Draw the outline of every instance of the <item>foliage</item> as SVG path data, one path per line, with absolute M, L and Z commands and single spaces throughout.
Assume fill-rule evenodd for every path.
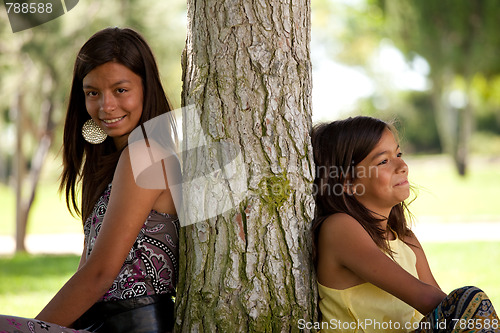
M 393 122 L 403 143 L 406 153 L 419 154 L 441 153 L 442 149 L 440 143 L 435 119 L 433 109 L 431 97 L 428 92 L 414 91 L 406 91 L 400 93 L 390 101 L 384 109 L 375 108 L 377 95 L 366 99 L 361 99 L 358 103 L 360 111 L 355 113 L 358 114 L 376 117 L 384 120 L 388 122 Z
M 476 75 L 473 80 L 472 84 L 476 95 L 477 95 L 478 105 L 475 121 L 477 131 L 487 132 L 493 134 L 500 135 L 500 74 L 489 79 L 482 75 Z
M 412 57 L 418 54 L 424 57 L 428 62 L 434 75 L 439 76 L 449 72 L 466 77 L 470 77 L 477 73 L 482 73 L 488 77 L 496 76 L 500 71 L 500 64 L 495 54 L 500 44 L 500 37 L 497 32 L 499 27 L 500 6 L 497 0 L 467 1 L 444 0 L 440 1 L 426 0 L 417 1 L 405 0 L 398 1 L 378 0 L 374 2 L 381 6 L 387 18 L 387 29 L 390 36 L 408 57 Z
M 355 6 L 336 1 L 326 0 L 318 0 L 312 2 L 313 46 L 327 48 L 329 54 L 338 61 L 349 66 L 361 66 L 370 71 L 366 65 L 370 62 L 370 58 L 378 48 L 380 42 L 383 37 L 381 32 L 384 24 L 382 13 L 380 8 L 369 3 L 365 3 Z
M 457 167 L 460 163 L 467 164 L 468 159 L 466 151 L 473 148 L 471 140 L 479 130 L 498 135 L 500 126 L 500 65 L 495 55 L 500 45 L 500 38 L 497 32 L 500 27 L 500 4 L 496 0 L 477 1 L 389 0 L 337 1 L 320 0 L 313 2 L 313 47 L 325 49 L 335 61 L 354 67 L 372 80 L 374 89 L 373 95 L 360 101 L 354 110 L 356 114 L 362 113 L 386 119 L 398 118 L 409 141 L 416 151 L 423 153 L 436 152 L 445 152 L 455 157 Z M 426 91 L 409 91 L 387 75 L 384 65 L 382 52 L 387 49 L 400 50 L 406 57 L 408 67 L 427 77 Z
M 404 0 L 398 1 L 376 0 L 371 2 L 379 5 L 384 13 L 388 35 L 409 59 L 419 55 L 425 58 L 430 67 L 430 78 L 433 84 L 432 89 L 433 101 L 441 143 L 445 151 L 453 156 L 459 173 L 463 176 L 466 172 L 470 137 L 473 130 L 474 115 L 480 103 L 480 96 L 475 92 L 474 79 L 479 75 L 490 81 L 500 74 L 500 64 L 494 55 L 500 46 L 500 37 L 497 32 L 500 26 L 500 4 L 496 0 L 473 1 L 463 1 L 445 0 L 441 1 L 425 0 L 420 1 Z

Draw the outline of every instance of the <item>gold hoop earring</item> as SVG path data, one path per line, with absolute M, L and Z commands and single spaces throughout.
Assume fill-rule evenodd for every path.
M 103 142 L 107 138 L 107 134 L 97 125 L 93 119 L 88 119 L 84 124 L 82 128 L 82 135 L 86 141 L 92 144 L 99 144 Z

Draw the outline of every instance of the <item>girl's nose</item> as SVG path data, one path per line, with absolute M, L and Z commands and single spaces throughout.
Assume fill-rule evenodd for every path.
M 106 113 L 114 111 L 116 108 L 116 102 L 115 97 L 111 94 L 103 94 L 102 98 L 101 103 L 100 109 L 104 112 L 106 112 Z
M 403 159 L 400 159 L 399 162 L 400 164 L 398 166 L 398 172 L 408 173 L 408 166 Z

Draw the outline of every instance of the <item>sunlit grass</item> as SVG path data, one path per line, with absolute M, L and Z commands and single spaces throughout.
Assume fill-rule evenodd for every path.
M 443 222 L 462 222 L 489 221 L 500 222 L 500 209 L 497 203 L 500 192 L 500 159 L 477 157 L 473 159 L 467 177 L 460 177 L 455 170 L 450 158 L 443 156 L 424 156 L 420 157 L 410 157 L 406 159 L 409 166 L 410 182 L 418 189 L 418 197 L 410 206 L 411 211 L 418 217 L 432 216 Z
M 0 234 L 11 235 L 13 234 L 15 225 L 15 196 L 12 189 L 0 183 Z
M 498 311 L 500 308 L 500 285 L 498 282 L 498 277 L 500 273 L 500 242 L 458 242 L 454 243 L 427 243 L 423 244 L 424 249 L 432 271 L 437 281 L 444 292 L 448 293 L 457 288 L 464 286 L 475 286 L 480 288 L 487 293 Z
M 67 209 L 64 201 L 57 192 L 57 184 L 52 184 L 42 183 L 39 189 L 29 217 L 28 228 L 28 233 L 38 234 L 51 233 L 78 233 L 82 231 L 81 223 L 70 214 Z M 0 200 L 0 234 L 5 235 L 13 235 L 15 231 L 15 196 L 12 189 L 0 184 L 0 196 L 3 200 Z
M 73 255 L 33 255 L 19 254 L 13 257 L 0 257 L 0 313 L 25 317 L 35 317 L 40 311 L 63 285 L 73 274 L 77 268 L 79 260 L 79 256 Z
M 0 257 L 0 313 L 26 317 L 34 317 L 47 303 L 76 270 L 79 258 L 74 255 L 54 256 L 32 255 L 17 255 L 11 258 Z M 457 288 L 468 285 L 474 285 L 484 290 L 492 300 L 497 309 L 500 309 L 500 286 L 497 279 L 500 274 L 500 242 L 465 242 L 461 243 L 427 243 L 423 244 L 432 270 L 436 279 L 444 291 L 448 293 Z

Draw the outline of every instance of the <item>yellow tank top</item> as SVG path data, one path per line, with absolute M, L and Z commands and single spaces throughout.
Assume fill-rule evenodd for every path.
M 418 323 L 423 317 L 420 313 L 410 306 L 392 295 L 370 283 L 365 283 L 342 290 L 333 289 L 322 285 L 318 281 L 319 305 L 322 315 L 321 332 L 409 332 L 417 328 Z M 418 278 L 416 267 L 416 256 L 412 249 L 401 240 L 397 239 L 389 242 L 394 255 L 394 260 L 403 268 L 414 276 Z

